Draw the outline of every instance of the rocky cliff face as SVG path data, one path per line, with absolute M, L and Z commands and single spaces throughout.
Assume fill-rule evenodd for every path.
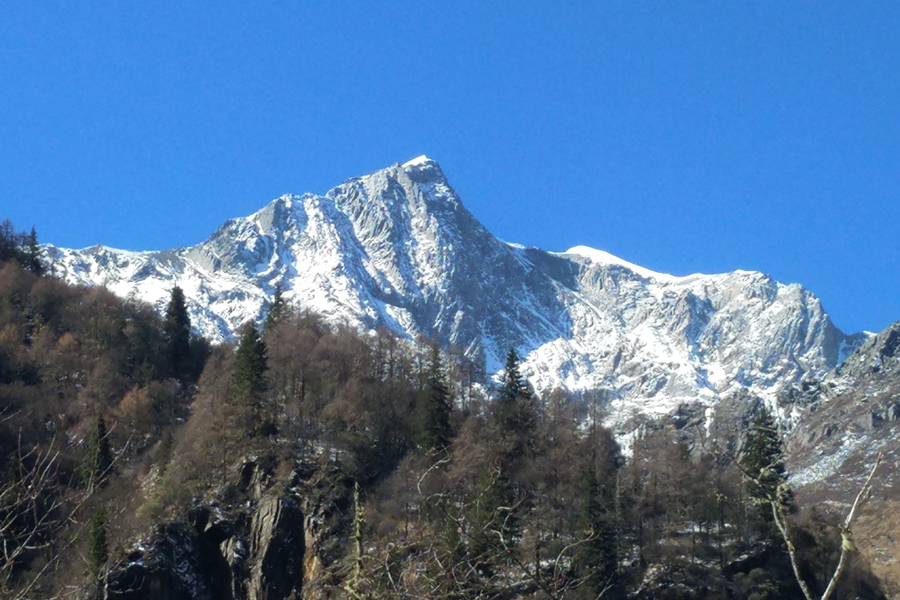
M 126 556 L 125 562 L 110 573 L 107 596 L 121 600 L 281 600 L 287 598 L 318 600 L 332 597 L 332 571 L 344 550 L 341 538 L 346 522 L 345 515 L 350 508 L 350 485 L 334 470 L 299 467 L 289 481 L 275 481 L 253 463 L 247 463 L 242 470 L 242 492 L 247 499 L 239 504 L 201 503 L 195 506 L 186 520 L 161 525 Z
M 893 451 L 900 443 L 900 341 L 900 323 L 896 323 L 864 343 L 837 368 L 819 379 L 809 379 L 787 390 L 785 402 L 791 402 L 802 411 L 798 426 L 790 434 L 789 445 L 795 468 L 794 485 L 819 484 L 841 473 L 854 475 L 844 471 L 844 463 L 850 461 L 853 471 L 858 467 L 857 460 L 873 460 L 879 451 Z M 853 487 L 853 481 L 841 482 Z
M 782 389 L 805 376 L 825 374 L 865 337 L 844 335 L 833 325 L 816 297 L 798 285 L 783 285 L 756 271 L 677 277 L 649 271 L 598 250 L 578 246 L 561 254 L 508 244 L 491 235 L 462 204 L 435 161 L 422 157 L 344 183 L 323 195 L 283 196 L 253 215 L 228 221 L 206 241 L 196 246 L 161 252 L 129 252 L 98 246 L 81 250 L 46 248 L 56 274 L 75 284 L 105 285 L 121 296 L 143 299 L 163 311 L 172 285 L 180 285 L 186 294 L 195 328 L 212 339 L 228 339 L 243 322 L 262 318 L 275 287 L 280 285 L 294 305 L 360 328 L 387 327 L 409 338 L 422 334 L 454 346 L 483 361 L 489 374 L 499 370 L 508 348 L 515 347 L 525 359 L 524 371 L 538 391 L 562 388 L 578 393 L 599 392 L 620 431 L 644 416 L 670 413 L 686 401 L 709 407 L 726 397 L 747 391 L 774 405 Z

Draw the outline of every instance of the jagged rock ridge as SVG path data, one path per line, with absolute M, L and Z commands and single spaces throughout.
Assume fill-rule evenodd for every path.
M 516 347 L 526 359 L 523 370 L 538 390 L 602 391 L 614 421 L 623 426 L 633 416 L 668 413 L 685 402 L 711 405 L 734 392 L 747 391 L 773 403 L 786 385 L 836 367 L 866 336 L 845 336 L 831 322 L 817 298 L 799 285 L 783 285 L 758 272 L 738 271 L 724 274 L 677 277 L 656 273 L 584 246 L 560 254 L 508 244 L 495 237 L 465 208 L 435 161 L 423 157 L 342 183 L 324 195 L 282 196 L 251 216 L 229 220 L 207 240 L 193 247 L 159 252 L 131 252 L 99 246 L 78 250 L 47 247 L 55 272 L 71 283 L 106 286 L 119 295 L 144 299 L 162 311 L 174 284 L 184 288 L 195 327 L 210 339 L 228 339 L 243 322 L 261 318 L 277 284 L 294 305 L 320 313 L 329 320 L 363 328 L 387 327 L 406 336 L 427 335 L 483 359 L 488 372 L 497 372 L 509 347 Z

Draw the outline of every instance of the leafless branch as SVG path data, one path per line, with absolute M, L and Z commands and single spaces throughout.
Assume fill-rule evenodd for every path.
M 80 541 L 86 522 L 78 519 L 82 510 L 96 495 L 92 486 L 85 492 L 67 494 L 59 488 L 56 479 L 60 453 L 55 447 L 55 439 L 45 448 L 36 446 L 24 451 L 20 440 L 17 459 L 17 473 L 15 478 L 0 487 L 0 596 L 14 600 L 23 600 L 30 597 L 39 583 L 69 554 L 69 550 Z M 26 581 L 13 585 L 16 568 L 25 560 L 28 553 L 50 547 L 56 534 L 69 527 L 76 528 L 65 539 L 57 537 L 58 545 L 36 573 L 30 574 Z M 131 442 L 130 437 L 122 451 L 117 454 L 103 476 L 108 476 L 122 458 Z
M 782 508 L 782 504 L 778 489 L 774 494 L 767 489 L 755 474 L 751 473 L 733 456 L 714 447 L 713 451 L 715 455 L 727 459 L 738 468 L 744 477 L 754 482 L 766 496 L 766 500 L 771 508 L 775 524 L 787 547 L 792 568 L 797 582 L 807 600 L 814 600 L 808 585 L 801 575 L 799 567 L 799 561 L 796 549 L 791 539 L 788 520 Z M 874 476 L 883 459 L 883 455 L 880 451 L 868 476 L 857 495 L 854 502 L 841 527 L 842 546 L 839 562 L 820 600 L 829 600 L 834 592 L 841 576 L 846 567 L 850 552 L 854 549 L 851 528 L 856 518 L 859 509 L 868 498 Z
M 854 547 L 851 529 L 852 525 L 856 518 L 858 510 L 868 498 L 873 478 L 883 459 L 883 454 L 879 453 L 873 466 L 865 482 L 857 495 L 853 504 L 844 522 L 841 530 L 842 544 L 840 559 L 830 582 L 821 600 L 828 600 L 834 592 L 837 583 L 846 566 L 848 554 Z

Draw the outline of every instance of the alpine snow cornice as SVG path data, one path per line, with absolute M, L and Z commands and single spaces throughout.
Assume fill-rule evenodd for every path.
M 489 373 L 498 370 L 508 349 L 515 346 L 526 359 L 523 369 L 537 389 L 602 390 L 620 424 L 636 413 L 664 413 L 684 402 L 711 403 L 744 389 L 773 402 L 781 388 L 809 374 L 818 375 L 836 366 L 865 336 L 846 336 L 833 325 L 815 296 L 797 284 L 783 285 L 756 271 L 679 277 L 651 272 L 601 251 L 579 246 L 561 254 L 508 244 L 493 236 L 463 205 L 435 161 L 423 156 L 343 183 L 324 195 L 282 196 L 254 214 L 225 222 L 210 238 L 194 247 L 155 252 L 133 252 L 96 246 L 80 250 L 47 247 L 55 273 L 73 284 L 103 285 L 119 295 L 144 300 L 163 311 L 174 284 L 184 289 L 196 330 L 213 339 L 229 338 L 245 321 L 263 318 L 269 298 L 278 284 L 296 307 L 318 312 L 328 320 L 363 328 L 386 327 L 407 336 L 423 334 L 483 358 Z

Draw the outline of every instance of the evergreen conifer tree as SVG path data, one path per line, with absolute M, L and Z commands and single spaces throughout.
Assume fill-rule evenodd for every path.
M 37 239 L 36 229 L 32 227 L 31 231 L 26 237 L 24 251 L 26 264 L 24 266 L 35 274 L 43 274 L 44 270 L 40 257 L 40 248 Z
M 88 536 L 88 544 L 87 555 L 92 577 L 100 579 L 109 559 L 107 535 L 107 524 L 103 513 L 101 509 L 96 509 L 93 514 L 90 525 L 90 530 Z
M 583 489 L 582 507 L 579 523 L 585 542 L 580 546 L 576 561 L 579 576 L 586 578 L 586 582 L 595 594 L 601 594 L 605 588 L 613 584 L 617 573 L 617 544 L 612 501 L 609 493 L 605 494 L 592 460 L 585 473 Z
M 274 328 L 284 317 L 287 313 L 289 309 L 287 302 L 284 298 L 281 284 L 277 284 L 273 298 L 269 305 L 263 327 L 263 331 L 267 334 L 271 332 Z
M 450 420 L 452 405 L 450 394 L 444 376 L 438 347 L 434 345 L 432 349 L 428 378 L 418 408 L 418 444 L 423 450 L 440 451 L 446 448 L 450 443 L 452 436 L 452 430 Z
M 493 409 L 495 423 L 510 455 L 521 457 L 533 449 L 534 437 L 537 424 L 537 408 L 534 396 L 519 370 L 519 357 L 514 349 L 509 349 L 502 384 Z
M 264 404 L 267 385 L 265 374 L 268 368 L 267 348 L 255 324 L 251 323 L 245 327 L 236 350 L 232 379 L 232 392 L 236 401 L 249 409 L 250 413 L 248 427 L 250 435 L 259 435 L 263 433 L 264 420 Z
M 102 415 L 99 415 L 94 429 L 88 441 L 88 446 L 80 470 L 82 480 L 91 492 L 96 488 L 104 486 L 109 476 L 113 462 L 112 451 L 109 443 L 107 430 L 105 421 Z
M 747 435 L 741 458 L 741 465 L 746 476 L 748 495 L 751 501 L 760 508 L 759 513 L 764 524 L 769 525 L 773 522 L 771 503 L 775 501 L 780 511 L 787 513 L 792 509 L 793 496 L 787 483 L 782 442 L 775 421 L 765 407 L 761 407 L 753 421 Z
M 171 374 L 178 379 L 184 379 L 189 376 L 193 368 L 191 357 L 191 324 L 182 289 L 176 285 L 172 290 L 169 303 L 167 307 L 163 331 L 166 348 L 166 352 Z

